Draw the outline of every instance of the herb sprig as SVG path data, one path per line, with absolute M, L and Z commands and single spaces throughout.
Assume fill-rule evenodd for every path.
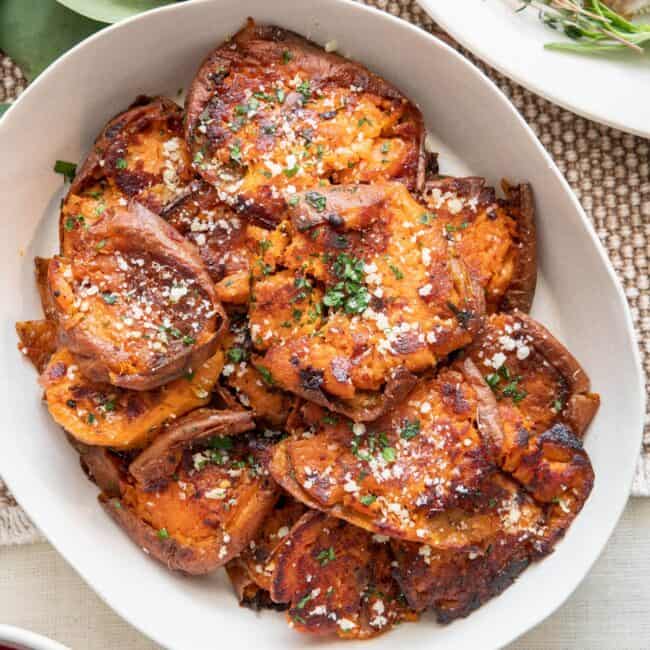
M 562 32 L 574 42 L 569 43 L 565 42 L 553 42 L 545 45 L 545 49 L 586 54 L 595 54 L 628 50 L 641 54 L 645 53 L 644 46 L 650 42 L 650 24 L 634 24 L 605 5 L 601 0 L 522 0 L 522 4 L 517 11 L 522 11 L 528 8 L 537 9 L 540 20 L 551 29 Z

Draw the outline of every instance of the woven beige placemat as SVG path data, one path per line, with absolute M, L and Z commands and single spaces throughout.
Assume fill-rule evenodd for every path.
M 632 313 L 643 358 L 646 376 L 650 376 L 650 297 L 648 267 L 650 256 L 650 141 L 597 124 L 566 111 L 535 95 L 496 72 L 458 47 L 470 59 L 508 96 L 530 125 L 564 174 L 592 221 L 625 289 Z M 0 544 L 33 542 L 41 536 L 11 496 L 0 478 Z M 400 17 L 451 42 L 435 25 L 414 0 L 358 0 Z M 25 87 L 24 77 L 8 58 L 0 58 L 0 102 L 13 101 Z M 650 416 L 646 415 L 644 445 L 632 490 L 633 495 L 650 497 Z

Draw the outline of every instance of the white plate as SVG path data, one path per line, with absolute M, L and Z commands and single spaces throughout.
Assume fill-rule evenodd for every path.
M 170 573 L 144 555 L 105 515 L 95 502 L 96 490 L 81 473 L 77 457 L 46 412 L 32 367 L 17 353 L 14 320 L 40 317 L 40 308 L 32 270 L 32 257 L 51 254 L 57 246 L 56 226 L 62 179 L 51 171 L 55 159 L 80 160 L 105 121 L 140 93 L 170 93 L 186 86 L 206 53 L 251 16 L 297 30 L 324 44 L 335 37 L 343 51 L 392 80 L 419 103 L 442 148 L 442 169 L 480 173 L 497 183 L 501 176 L 530 180 L 536 188 L 539 212 L 541 284 L 533 312 L 553 329 L 585 365 L 604 401 L 586 445 L 596 469 L 596 486 L 584 510 L 554 554 L 525 573 L 512 588 L 468 618 L 440 628 L 431 621 L 406 625 L 372 642 L 372 648 L 493 648 L 504 644 L 543 620 L 570 595 L 602 550 L 626 502 L 641 439 L 643 396 L 640 364 L 624 296 L 596 236 L 565 181 L 523 120 L 496 87 L 459 55 L 421 30 L 385 14 L 345 0 L 314 0 L 306 4 L 288 0 L 198 0 L 155 11 L 106 29 L 72 50 L 38 78 L 0 121 L 0 151 L 4 152 L 0 186 L 3 233 L 0 249 L 3 280 L 0 293 L 4 314 L 0 347 L 2 408 L 0 412 L 0 473 L 44 534 L 108 604 L 139 629 L 165 646 L 194 650 L 223 646 L 289 650 L 304 647 L 306 639 L 288 628 L 282 615 L 270 611 L 258 616 L 238 606 L 222 572 L 205 579 L 188 579 Z M 349 647 L 348 643 L 332 641 L 332 647 Z
M 616 128 L 650 138 L 650 53 L 642 56 L 629 52 L 597 56 L 587 56 L 544 50 L 544 43 L 555 41 L 569 40 L 560 33 L 547 28 L 538 19 L 536 10 L 528 9 L 520 13 L 514 11 L 523 4 L 520 0 L 417 0 L 435 21 L 461 44 L 487 63 L 523 86 L 553 102 L 580 115 Z
M 27 630 L 12 626 L 0 624 L 0 645 L 4 644 L 17 650 L 70 650 L 66 647 L 57 642 Z

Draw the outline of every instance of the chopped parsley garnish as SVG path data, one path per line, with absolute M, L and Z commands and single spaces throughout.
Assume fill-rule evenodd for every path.
M 366 495 L 365 495 L 360 498 L 360 502 L 364 505 L 369 506 L 376 501 L 377 497 L 375 495 L 370 494 Z
M 96 417 L 93 413 L 89 413 L 87 417 L 87 420 L 88 424 L 94 424 L 96 421 Z
M 260 374 L 266 384 L 270 386 L 274 385 L 275 381 L 271 373 L 268 369 L 263 366 L 259 365 L 253 365 Z
M 169 534 L 166 528 L 162 528 L 157 531 L 157 537 L 160 539 L 167 539 L 169 538 Z
M 118 158 L 116 161 L 116 168 L 119 169 L 126 169 L 127 167 L 127 161 L 123 158 Z
M 400 269 L 395 266 L 389 263 L 389 267 L 393 274 L 397 280 L 401 280 L 405 277 L 403 273 Z
M 498 400 L 507 397 L 511 397 L 514 403 L 519 403 L 527 396 L 527 392 L 518 385 L 522 379 L 519 375 L 514 378 L 505 364 L 498 369 L 496 373 L 492 373 L 485 376 L 485 381 L 495 394 Z M 502 379 L 508 383 L 505 386 L 499 387 Z
M 279 88 L 276 92 L 276 96 L 278 103 L 282 104 L 284 102 L 285 98 L 286 95 L 284 90 L 280 89 Z
M 116 407 L 115 403 L 116 402 L 112 399 L 105 401 L 102 406 L 105 412 L 110 412 L 114 411 Z
M 66 180 L 71 181 L 74 179 L 76 172 L 77 167 L 75 163 L 67 162 L 68 161 L 56 160 L 54 167 L 55 172 L 63 175 Z
M 559 413 L 563 410 L 564 406 L 564 401 L 560 398 L 553 400 L 553 404 L 552 406 L 553 410 L 557 413 Z
M 240 144 L 241 143 L 237 142 L 230 146 L 230 159 L 237 164 L 241 164 L 241 149 Z
M 195 375 L 195 372 L 192 370 L 187 370 L 184 374 L 185 379 L 189 380 L 187 381 L 192 381 Z
M 297 610 L 298 609 L 303 609 L 307 603 L 311 598 L 311 594 L 309 593 L 300 599 L 296 605 Z
M 384 447 L 382 450 L 382 455 L 384 459 L 388 462 L 394 462 L 396 458 L 396 453 L 394 448 L 392 447 Z
M 104 292 L 101 294 L 105 303 L 111 305 L 115 304 L 117 301 L 117 297 L 116 295 L 109 292 Z
M 67 232 L 72 231 L 74 227 L 77 221 L 78 220 L 74 217 L 68 217 L 64 223 L 64 227 Z
M 187 346 L 194 344 L 197 340 L 195 338 L 189 335 L 185 335 L 182 339 L 182 343 Z
M 231 347 L 226 353 L 229 360 L 234 363 L 239 363 L 244 359 L 246 354 L 244 349 L 237 347 Z
M 358 128 L 360 128 L 365 124 L 372 125 L 372 122 L 368 119 L 365 116 L 358 120 L 357 124 Z
M 257 260 L 257 263 L 260 268 L 260 272 L 265 276 L 269 275 L 272 272 L 273 268 L 272 266 L 266 263 L 262 260 Z
M 296 91 L 302 96 L 303 102 L 307 102 L 311 97 L 312 93 L 310 84 L 309 80 L 305 80 L 296 86 Z
M 298 195 L 294 195 L 288 199 L 288 204 L 293 207 L 297 205 L 299 203 L 300 199 L 300 197 Z
M 288 50 L 284 50 L 282 54 L 282 61 L 284 64 L 288 64 L 293 58 L 293 53 Z
M 416 419 L 412 421 L 407 420 L 405 420 L 401 430 L 400 435 L 402 439 L 409 440 L 417 436 L 420 432 L 421 424 L 420 426 L 420 421 Z
M 272 243 L 271 241 L 267 239 L 263 239 L 258 243 L 261 253 L 263 254 L 267 251 L 272 247 Z
M 326 197 L 318 192 L 314 191 L 310 191 L 305 194 L 305 199 L 309 205 L 310 205 L 318 212 L 322 212 L 325 210 L 327 203 Z
M 382 153 L 386 153 L 389 152 L 390 148 L 390 145 L 387 143 L 383 143 L 381 147 L 381 151 Z
M 437 217 L 433 214 L 429 212 L 426 212 L 421 215 L 420 216 L 420 223 L 425 224 L 425 225 L 429 223 Z
M 98 250 L 100 250 L 104 248 L 107 242 L 106 239 L 102 239 L 95 245 L 95 249 Z
M 296 175 L 300 169 L 300 167 L 296 164 L 291 168 L 287 168 L 283 169 L 283 171 L 284 175 L 288 178 L 290 178 Z
M 209 444 L 212 449 L 223 450 L 228 450 L 233 448 L 233 442 L 230 436 L 216 436 L 211 439 Z
M 66 405 L 70 408 L 76 408 L 77 404 L 78 403 L 74 400 L 71 399 L 67 400 Z
M 331 424 L 333 425 L 338 423 L 338 418 L 337 416 L 328 414 L 328 415 L 323 416 L 322 421 L 323 423 L 327 424 Z
M 329 548 L 318 553 L 316 558 L 319 562 L 321 566 L 326 566 L 330 562 L 336 560 L 336 555 L 333 547 L 330 546 Z
M 359 314 L 366 310 L 370 301 L 370 295 L 364 283 L 363 261 L 346 254 L 339 254 L 333 265 L 333 270 L 340 282 L 328 289 L 323 299 L 325 305 L 334 309 L 342 309 L 349 314 Z
M 292 312 L 292 316 L 295 322 L 296 321 L 300 321 L 301 318 L 303 313 L 301 310 L 294 308 Z

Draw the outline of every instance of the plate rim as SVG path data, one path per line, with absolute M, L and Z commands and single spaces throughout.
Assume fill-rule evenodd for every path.
M 647 130 L 631 127 L 612 118 L 576 105 L 550 90 L 535 82 L 525 78 L 521 75 L 510 70 L 490 53 L 489 49 L 478 43 L 471 42 L 447 20 L 444 10 L 440 9 L 443 3 L 436 4 L 434 0 L 415 0 L 428 16 L 434 20 L 444 31 L 449 33 L 459 44 L 501 74 L 529 91 L 554 104 L 570 112 L 583 118 L 622 132 L 646 139 L 650 139 L 650 121 Z
M 439 48 L 463 66 L 469 75 L 475 75 L 477 83 L 489 85 L 514 120 L 518 122 L 537 149 L 542 159 L 553 172 L 580 218 L 597 250 L 601 261 L 614 285 L 617 297 L 624 311 L 624 321 L 627 335 L 632 344 L 631 349 L 638 382 L 640 401 L 638 406 L 640 418 L 637 434 L 640 449 L 641 444 L 646 400 L 644 374 L 630 309 L 621 284 L 592 224 L 564 176 L 530 127 L 508 98 L 497 85 L 457 51 L 439 38 L 413 24 L 382 10 L 351 0 L 328 0 L 333 5 L 344 5 L 360 13 L 361 18 L 365 12 L 386 21 L 405 34 L 410 32 L 428 40 L 433 51 Z M 80 42 L 45 69 L 27 88 L 11 106 L 0 121 L 0 141 L 3 132 L 14 119 L 25 98 L 30 96 L 39 87 L 39 81 L 55 74 L 81 51 L 95 41 L 111 37 L 112 32 L 138 21 L 146 21 L 150 15 L 166 12 L 182 12 L 194 6 L 227 3 L 233 0 L 193 0 L 193 2 L 168 5 L 145 12 L 104 28 Z M 580 585 L 602 553 L 619 521 L 629 497 L 629 492 L 635 473 L 636 462 L 631 467 L 625 484 L 627 496 L 613 510 L 615 514 L 605 528 L 607 532 L 601 547 L 579 577 L 567 586 L 567 593 L 549 609 L 532 617 L 535 622 L 521 630 L 510 628 L 500 641 L 505 646 L 533 629 L 559 609 Z M 61 540 L 56 532 L 52 534 L 43 530 L 45 537 L 64 558 L 94 593 L 124 620 L 147 637 L 165 647 L 168 642 L 150 626 L 134 619 L 128 609 L 122 606 L 117 598 L 97 589 L 84 569 L 78 566 L 77 557 L 60 550 L 67 545 L 65 540 Z M 14 490 L 19 479 L 7 478 L 3 477 L 15 496 L 22 490 Z M 33 521 L 38 525 L 39 515 L 34 516 L 34 510 L 26 505 L 25 510 Z

